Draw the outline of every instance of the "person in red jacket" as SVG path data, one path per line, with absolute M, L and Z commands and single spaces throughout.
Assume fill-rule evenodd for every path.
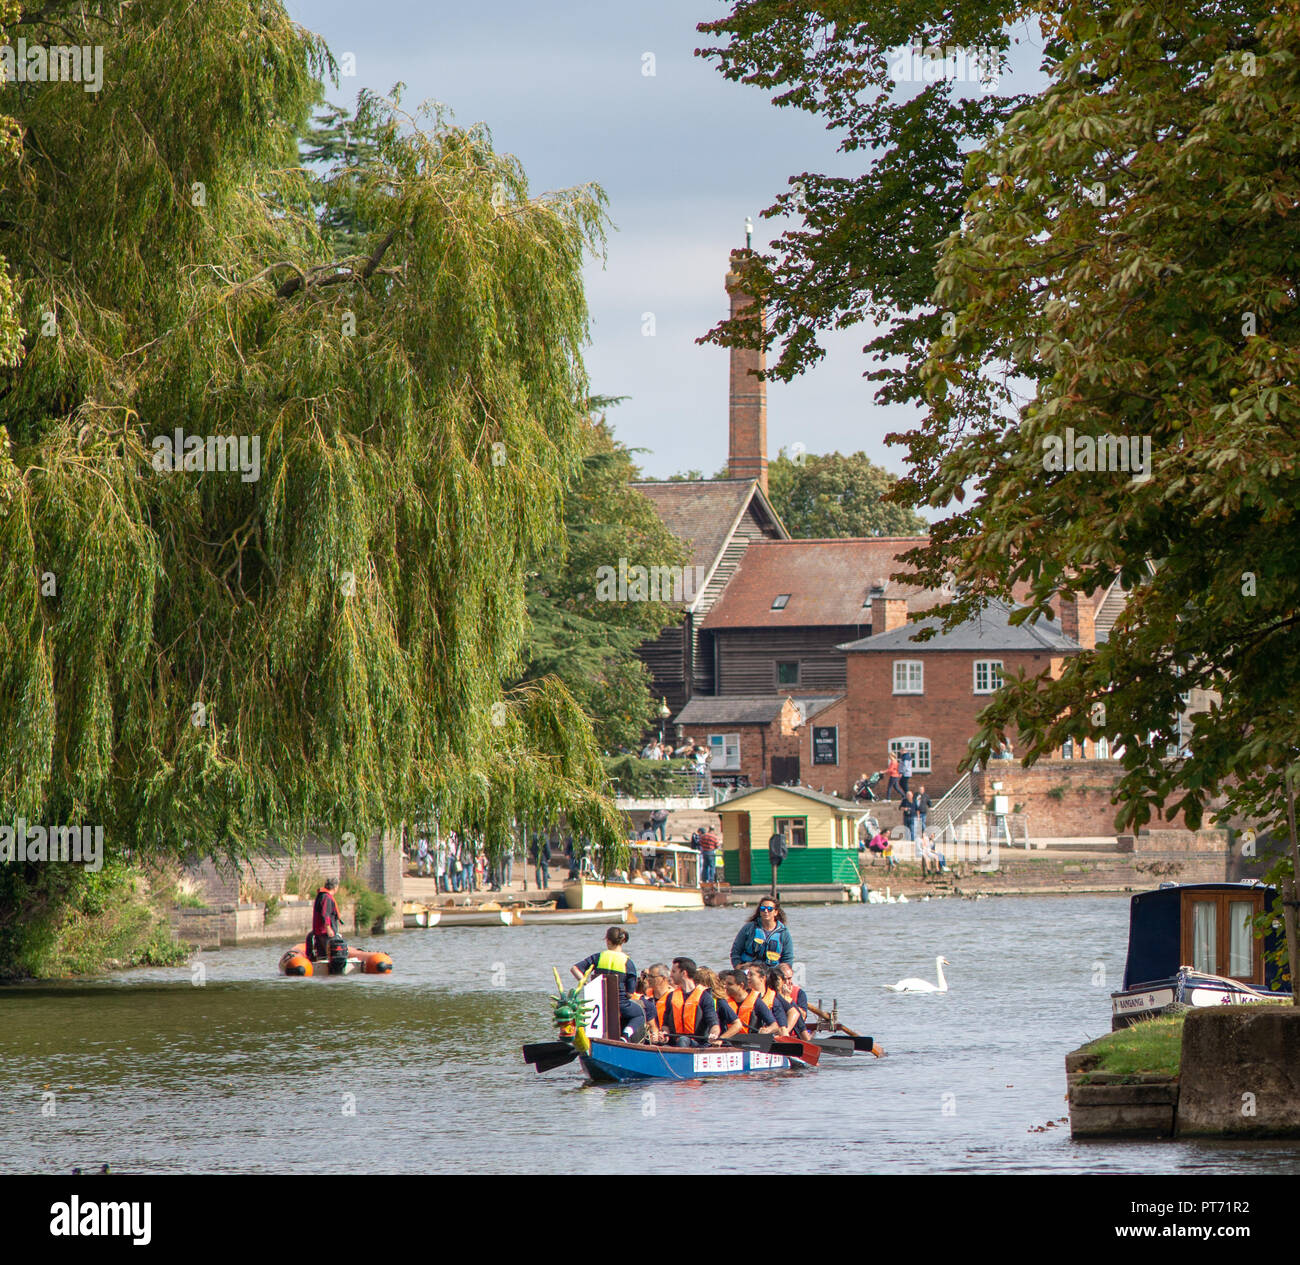
M 341 917 L 334 893 L 338 885 L 337 879 L 329 878 L 317 893 L 313 910 L 312 931 L 306 944 L 308 960 L 327 959 L 329 955 L 328 944 L 331 937 L 339 937 Z

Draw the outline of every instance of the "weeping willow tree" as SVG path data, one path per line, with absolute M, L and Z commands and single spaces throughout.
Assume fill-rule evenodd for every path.
M 10 31 L 32 43 L 103 46 L 103 91 L 68 82 L 16 83 L 0 101 L 21 126 L 22 150 L 1 175 L 0 251 L 14 280 L 23 341 L 0 379 L 0 820 L 102 824 L 108 856 L 201 851 L 232 862 L 308 833 L 364 840 L 431 806 L 499 851 L 514 821 L 565 817 L 603 853 L 622 846 L 588 720 L 560 683 L 548 679 L 513 690 L 527 629 L 524 576 L 557 543 L 564 486 L 575 466 L 587 387 L 580 354 L 588 333 L 581 262 L 602 244 L 603 196 L 593 187 L 535 198 L 517 161 L 494 151 L 486 130 L 457 128 L 439 113 L 407 117 L 396 102 L 363 100 L 359 120 L 377 143 L 329 171 L 301 166 L 297 146 L 332 65 L 327 49 L 272 2 L 213 0 L 205 4 L 49 4 Z M 6 865 L 0 877 L 0 969 L 21 954 L 24 936 L 76 892 L 76 866 Z

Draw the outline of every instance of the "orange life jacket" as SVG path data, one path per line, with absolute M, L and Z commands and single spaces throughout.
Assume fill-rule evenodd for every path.
M 751 1016 L 759 997 L 757 991 L 750 991 L 745 999 L 735 1008 L 744 1032 L 749 1030 Z
M 664 1027 L 666 1006 L 669 998 L 673 993 L 665 993 L 664 995 L 654 1000 L 657 1013 L 657 1021 L 660 1028 Z
M 680 988 L 673 991 L 672 1000 L 673 1028 L 676 1034 L 690 1036 L 695 1034 L 696 1020 L 699 1003 L 706 990 L 703 985 L 697 985 L 688 999 Z
M 763 999 L 766 1005 L 771 1008 L 776 997 L 776 990 L 769 988 L 763 992 Z

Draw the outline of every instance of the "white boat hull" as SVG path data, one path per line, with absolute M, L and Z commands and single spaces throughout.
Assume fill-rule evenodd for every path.
M 516 923 L 524 925 L 560 925 L 615 924 L 626 922 L 630 911 L 626 908 L 593 910 L 569 909 L 539 910 L 518 910 L 516 914 Z
M 629 905 L 634 913 L 647 913 L 702 909 L 704 905 L 703 893 L 697 888 L 686 888 L 597 881 L 581 879 L 564 884 L 564 897 L 567 907 L 572 910 L 603 910 L 613 913 Z

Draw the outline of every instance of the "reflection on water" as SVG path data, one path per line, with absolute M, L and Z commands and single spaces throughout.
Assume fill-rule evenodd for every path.
M 1300 1172 L 1300 1147 L 1290 1143 L 1073 1144 L 1068 1134 L 1063 1058 L 1067 1051 L 1109 1029 L 1109 991 L 1120 984 L 1127 931 L 1127 899 L 1076 897 L 794 909 L 790 923 L 811 1001 L 837 999 L 842 1019 L 883 1044 L 889 1057 L 824 1058 L 816 1071 L 607 1088 L 586 1085 L 576 1064 L 539 1076 L 519 1058 L 522 1041 L 548 1039 L 552 964 L 562 969 L 601 946 L 599 927 L 470 928 L 406 932 L 383 939 L 396 964 L 393 976 L 290 980 L 275 975 L 280 944 L 205 954 L 203 986 L 194 986 L 191 968 L 131 972 L 100 981 L 0 989 L 0 1170 L 60 1172 L 108 1161 L 116 1171 L 285 1172 L 309 1166 L 330 1171 L 745 1172 L 776 1149 L 786 1170 L 901 1172 L 959 1171 Z M 722 967 L 741 916 L 731 910 L 642 917 L 627 946 L 638 966 L 688 953 L 704 965 Z M 880 987 L 906 976 L 932 977 L 936 954 L 949 958 L 947 995 L 895 995 Z

